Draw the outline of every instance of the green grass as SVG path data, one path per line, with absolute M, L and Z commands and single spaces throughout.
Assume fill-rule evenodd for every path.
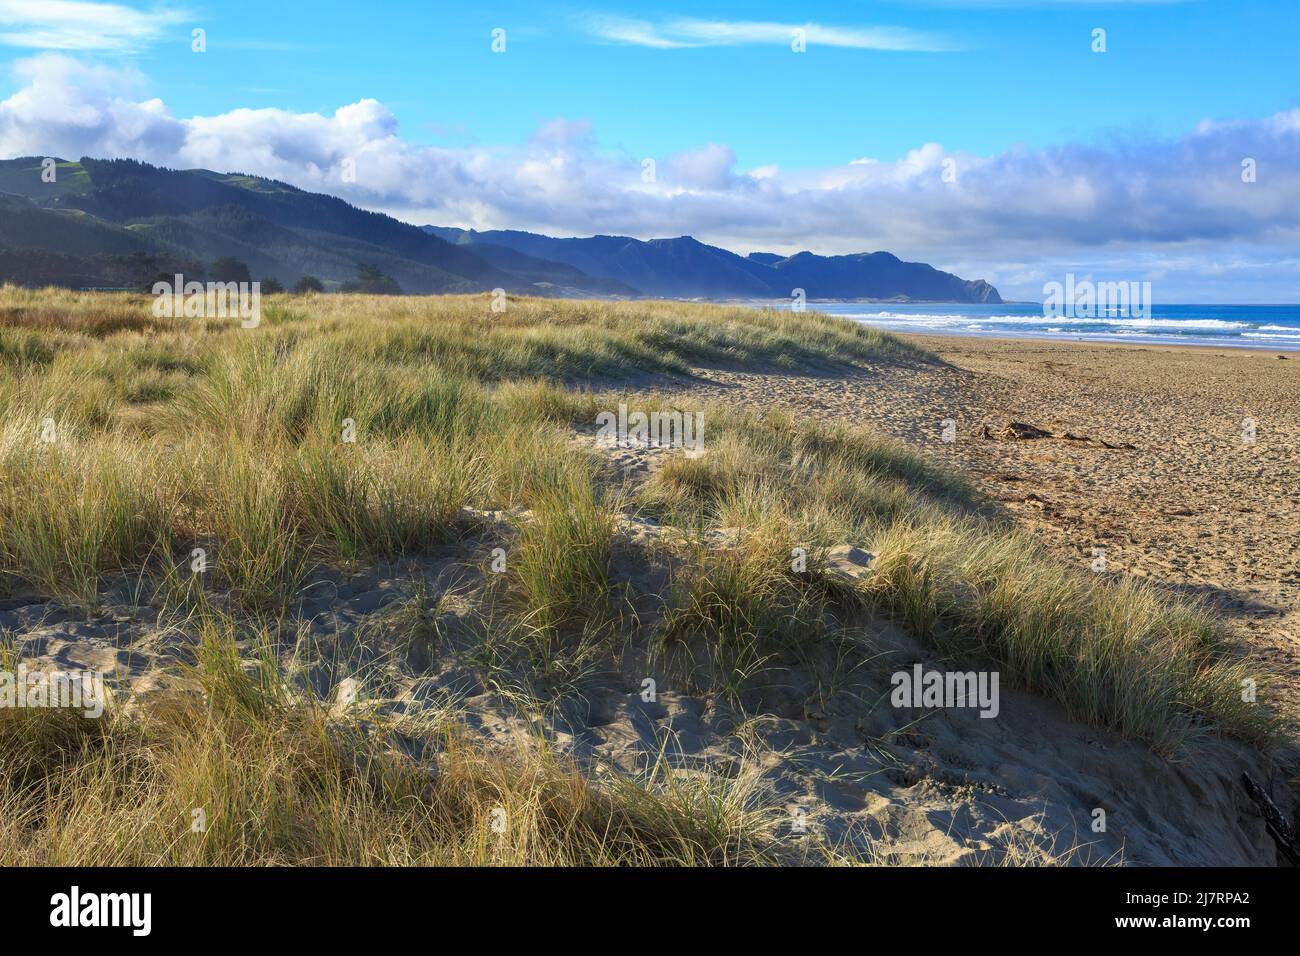
M 758 812 L 724 781 L 695 788 L 674 777 L 599 785 L 547 752 L 496 753 L 447 723 L 420 731 L 440 748 L 435 767 L 404 760 L 284 683 L 270 662 L 247 674 L 235 655 L 235 636 L 282 616 L 313 574 L 411 557 L 460 541 L 481 568 L 495 544 L 506 550 L 506 572 L 483 591 L 481 659 L 523 653 L 540 678 L 520 688 L 565 687 L 638 642 L 651 654 L 702 653 L 708 688 L 738 701 L 776 659 L 812 659 L 862 620 L 887 616 L 943 657 L 997 667 L 1004 683 L 1054 699 L 1073 717 L 1177 755 L 1211 732 L 1266 746 L 1279 723 L 1275 714 L 1240 699 L 1241 680 L 1256 674 L 1205 610 L 1137 583 L 1067 566 L 991 511 L 965 478 L 864 427 L 795 421 L 777 409 L 761 416 L 708 404 L 705 455 L 666 454 L 646 479 L 628 486 L 592 439 L 596 414 L 628 399 L 647 411 L 680 403 L 648 389 L 699 364 L 819 371 L 851 364 L 933 362 L 932 357 L 890 336 L 827 317 L 672 303 L 602 303 L 516 300 L 495 316 L 486 298 L 272 297 L 256 331 L 231 322 L 152 318 L 147 297 L 0 288 L 0 577 L 72 603 L 90 604 L 116 574 L 154 581 L 163 600 L 227 598 L 240 620 L 197 624 L 203 662 L 139 714 L 92 724 L 54 713 L 0 720 L 0 858 L 19 862 L 179 863 L 309 862 L 711 863 L 757 861 Z M 854 585 L 828 576 L 819 560 L 824 549 L 847 542 L 877 554 L 874 572 Z M 620 526 L 653 518 L 668 532 L 657 546 L 631 547 Z M 174 830 L 200 804 L 215 822 L 198 841 Z M 653 607 L 632 579 L 665 564 Z M 484 828 L 498 802 L 508 807 L 508 840 Z M 504 510 L 507 530 L 486 533 L 475 514 Z M 209 556 L 204 578 L 188 571 L 195 548 Z M 808 571 L 791 568 L 793 548 L 809 553 Z M 420 611 L 422 641 L 438 628 Z
M 544 629 L 560 628 L 609 611 L 609 568 L 617 507 L 601 499 L 591 475 L 576 467 L 560 482 L 540 489 L 526 498 L 529 510 L 520 523 L 515 555 L 506 554 L 507 568 L 534 623 Z

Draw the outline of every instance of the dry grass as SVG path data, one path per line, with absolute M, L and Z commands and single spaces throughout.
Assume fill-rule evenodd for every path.
M 661 765 L 640 778 L 594 779 L 538 741 L 521 740 L 514 749 L 489 749 L 451 719 L 426 718 L 423 727 L 385 725 L 332 713 L 326 704 L 285 683 L 273 665 L 248 667 L 235 651 L 236 625 L 210 616 L 196 623 L 200 659 L 130 715 L 118 712 L 97 720 L 59 709 L 0 713 L 0 861 L 5 865 L 225 865 L 724 865 L 763 862 L 769 824 L 748 779 L 681 777 Z M 398 733 L 423 740 L 425 752 L 415 757 L 401 749 Z
M 954 660 L 987 661 L 1012 684 L 1056 700 L 1076 719 L 1145 741 L 1161 753 L 1174 754 L 1210 730 L 1265 746 L 1279 726 L 1277 715 L 1242 697 L 1243 680 L 1258 676 L 1258 666 L 1233 655 L 1226 636 L 1206 608 L 1164 595 L 1148 584 L 1067 567 L 1026 534 L 981 512 L 980 504 L 961 478 L 933 469 L 898 446 L 861 429 L 794 424 L 779 416 L 759 418 L 719 409 L 712 419 L 722 436 L 702 459 L 677 458 L 665 465 L 641 491 L 640 501 L 652 514 L 692 526 L 750 529 L 740 552 L 700 563 L 703 570 L 688 604 L 689 617 L 702 618 L 700 592 L 710 617 L 752 636 L 774 630 L 769 615 L 784 628 L 803 626 L 808 640 L 823 612 L 788 568 L 792 546 L 812 551 L 847 542 L 876 555 L 873 573 L 855 589 L 855 596 L 902 624 L 911 634 Z
M 486 747 L 448 716 L 400 736 L 422 741 L 420 755 L 405 752 L 395 729 L 344 718 L 280 676 L 273 657 L 241 666 L 235 639 L 285 611 L 304 581 L 323 567 L 353 567 L 419 553 L 475 533 L 473 513 L 503 508 L 513 516 L 501 635 L 487 627 L 482 640 L 526 643 L 539 667 L 562 672 L 575 641 L 587 661 L 604 652 L 592 642 L 695 640 L 708 646 L 717 689 L 734 697 L 775 649 L 819 644 L 856 613 L 885 613 L 946 656 L 990 661 L 1010 683 L 1059 701 L 1072 716 L 1175 753 L 1209 732 L 1267 743 L 1276 718 L 1239 698 L 1245 666 L 1224 654 L 1224 638 L 1206 613 L 1142 586 L 1067 569 L 1013 529 L 985 516 L 967 481 L 862 428 L 826 427 L 708 407 L 708 453 L 696 459 L 673 455 L 639 488 L 624 488 L 588 441 L 596 411 L 627 397 L 586 390 L 711 363 L 820 369 L 844 362 L 930 362 L 929 357 L 891 337 L 834 319 L 672 303 L 613 304 L 518 300 L 494 317 L 485 298 L 270 297 L 255 331 L 232 322 L 152 319 L 146 298 L 3 289 L 0 303 L 0 588 L 24 586 L 72 602 L 93 603 L 108 577 L 125 572 L 154 581 L 166 601 L 220 592 L 243 617 L 197 619 L 200 663 L 131 711 L 93 722 L 58 712 L 3 714 L 0 723 L 0 858 L 6 862 L 86 864 L 407 863 L 675 864 L 759 862 L 780 848 L 744 779 L 679 778 L 663 767 L 643 779 L 596 777 L 531 740 L 512 753 Z M 609 567 L 620 517 L 636 512 L 680 529 L 689 544 L 657 618 L 639 619 Z M 877 554 L 875 574 L 851 588 L 820 574 L 820 550 L 847 541 Z M 201 589 L 188 569 L 196 548 L 209 556 Z M 792 548 L 812 553 L 809 572 L 791 572 Z M 206 833 L 189 832 L 192 810 L 206 810 Z M 718 529 L 733 529 L 735 547 L 717 546 Z M 496 808 L 505 810 L 503 834 L 490 828 Z

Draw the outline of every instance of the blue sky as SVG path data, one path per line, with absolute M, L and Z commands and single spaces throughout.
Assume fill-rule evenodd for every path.
M 159 4 L 0 0 L 0 154 L 69 153 L 131 155 L 168 165 L 208 165 L 273 175 L 419 222 L 534 229 L 559 234 L 697 235 L 739 250 L 846 252 L 883 248 L 998 283 L 1005 293 L 1035 299 L 1038 285 L 1068 270 L 1104 278 L 1151 278 L 1164 301 L 1299 301 L 1300 77 L 1300 20 L 1294 3 L 1212 0 L 1181 2 L 963 2 L 637 4 L 357 2 Z M 1243 192 L 1238 166 L 1245 157 L 1257 161 L 1262 175 Z M 790 50 L 792 28 L 807 30 L 807 53 Z M 193 28 L 206 30 L 207 52 L 191 52 Z M 505 53 L 491 52 L 492 29 L 505 29 Z M 659 164 L 652 185 L 639 177 L 647 157 Z M 1105 54 L 1092 51 L 1095 28 L 1106 30 Z M 354 181 L 336 174 L 347 159 L 355 162 Z M 940 182 L 947 161 L 957 181 Z
M 175 42 L 136 58 L 178 114 L 217 113 L 238 106 L 275 106 L 296 111 L 326 111 L 366 96 L 392 107 L 412 141 L 451 144 L 518 142 L 544 120 L 560 116 L 590 118 L 603 144 L 639 155 L 662 155 L 710 142 L 727 142 L 742 166 L 831 164 L 863 156 L 892 157 L 929 141 L 986 154 L 1021 142 L 1035 147 L 1127 128 L 1171 136 L 1206 118 L 1261 117 L 1300 105 L 1300 84 L 1280 82 L 1294 76 L 1300 45 L 1300 5 L 1283 18 L 1284 0 L 1139 4 L 1099 3 L 994 6 L 935 3 L 746 3 L 607 4 L 398 2 L 313 4 L 318 15 L 305 15 L 297 5 L 236 1 L 193 18 L 208 29 L 213 66 L 230 72 L 232 83 L 217 83 L 194 67 L 182 25 Z M 663 23 L 679 18 L 908 28 L 954 47 L 943 54 L 812 47 L 809 55 L 793 56 L 786 45 L 774 43 L 667 49 L 603 42 L 591 31 L 601 15 Z M 1096 57 L 1089 48 L 1093 27 L 1107 29 L 1108 54 Z M 507 55 L 491 54 L 489 33 L 496 26 L 507 30 Z M 255 41 L 287 49 L 227 48 Z

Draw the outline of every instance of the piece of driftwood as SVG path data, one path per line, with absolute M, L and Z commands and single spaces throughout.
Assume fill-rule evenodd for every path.
M 1019 422 L 1009 422 L 1002 431 L 1000 437 L 1009 440 L 1029 440 L 1053 437 L 1053 433 L 1049 431 L 1027 423 Z
M 1263 789 L 1247 773 L 1243 773 L 1242 778 L 1247 793 L 1258 807 L 1266 825 L 1266 829 L 1277 845 L 1279 850 L 1293 865 L 1300 866 L 1300 843 L 1297 839 L 1295 829 Z

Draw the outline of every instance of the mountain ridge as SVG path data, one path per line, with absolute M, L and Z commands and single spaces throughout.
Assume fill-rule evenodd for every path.
M 277 280 L 287 286 L 306 276 L 320 278 L 329 291 L 353 284 L 363 265 L 395 281 L 394 287 L 413 294 L 465 293 L 492 290 L 557 297 L 752 299 L 788 299 L 800 287 L 809 299 L 868 298 L 921 301 L 1000 302 L 996 289 L 982 280 L 965 280 L 922 263 L 907 263 L 886 252 L 830 257 L 803 252 L 787 258 L 771 253 L 737 254 L 687 236 L 646 240 L 619 235 L 564 239 L 516 230 L 479 232 L 451 227 L 416 226 L 324 193 L 315 193 L 275 180 L 239 173 L 168 169 L 133 160 L 54 160 L 52 183 L 41 156 L 0 161 L 0 282 L 82 288 L 147 288 L 160 275 L 180 271 L 202 280 L 207 264 L 232 257 L 244 262 L 253 278 Z
M 825 257 L 805 250 L 790 256 L 760 252 L 742 256 L 687 236 L 646 240 L 623 236 L 598 235 L 585 238 L 556 238 L 518 230 L 477 230 L 427 225 L 423 228 L 431 234 L 471 249 L 483 246 L 505 247 L 579 268 L 588 275 L 619 280 L 651 296 L 679 298 L 789 298 L 802 288 L 807 299 L 892 300 L 1002 304 L 999 292 L 985 280 L 967 280 L 920 262 L 907 262 L 885 251 Z

